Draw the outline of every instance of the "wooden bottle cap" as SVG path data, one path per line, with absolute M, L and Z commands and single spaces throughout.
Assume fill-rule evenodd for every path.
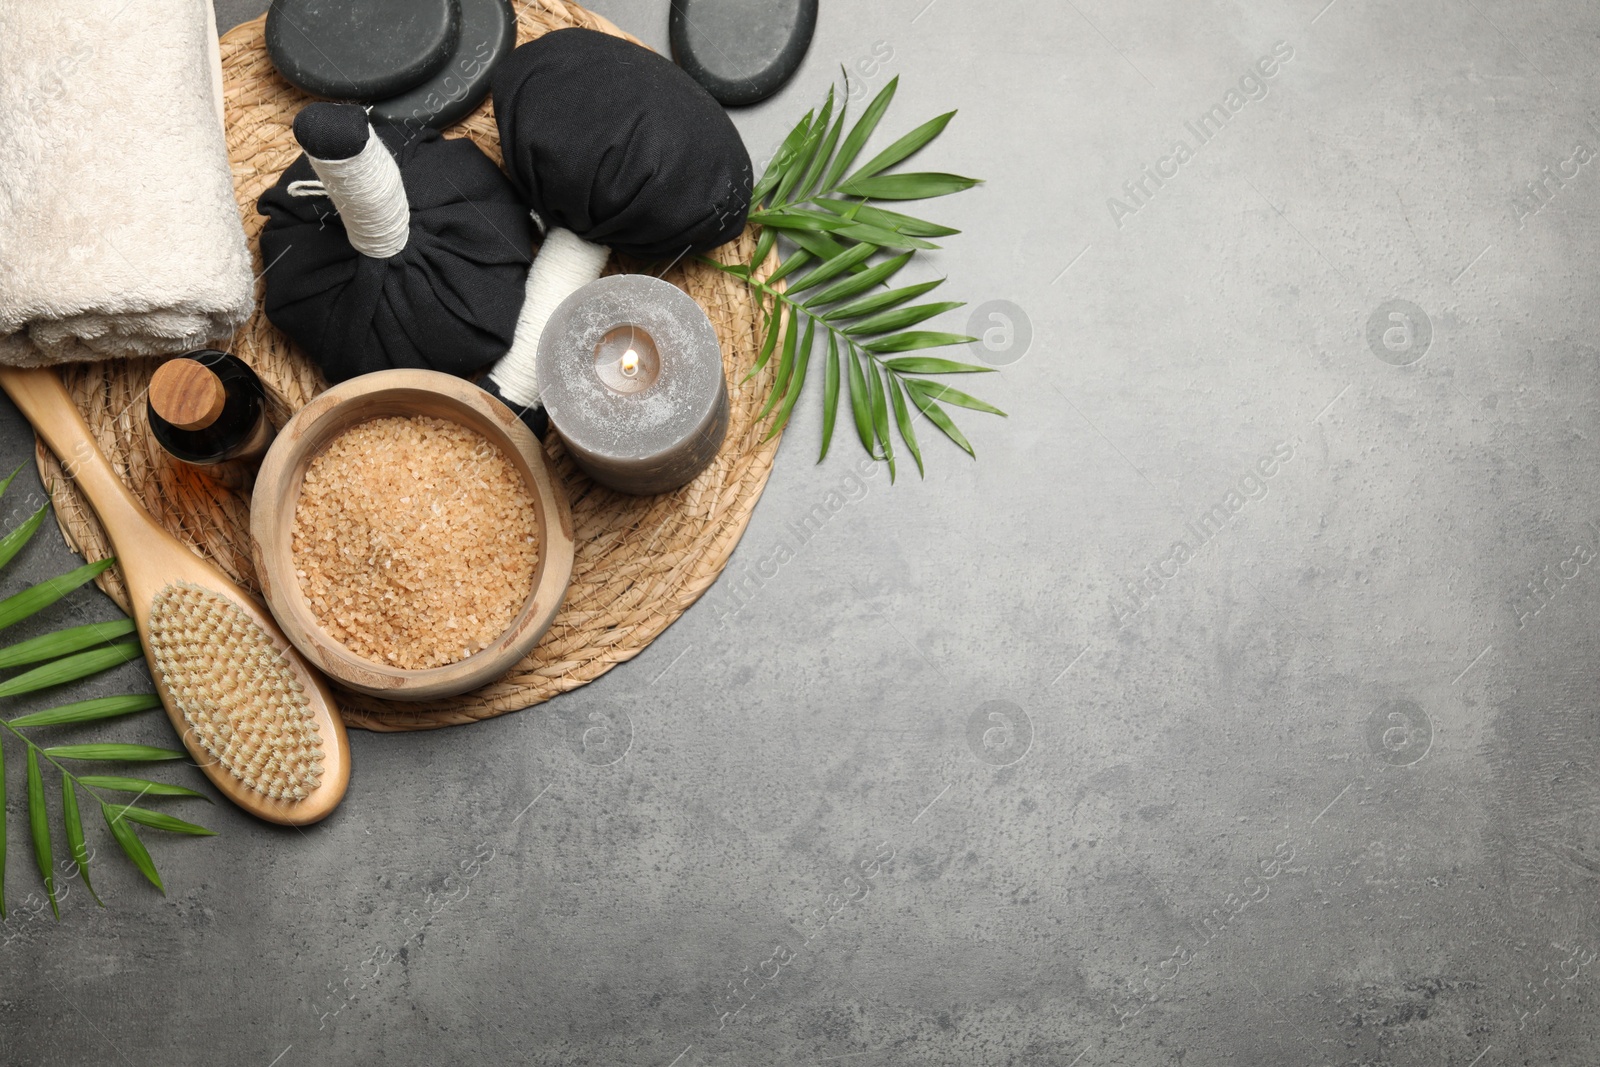
M 163 363 L 153 375 L 149 389 L 149 403 L 154 412 L 175 428 L 190 431 L 203 429 L 213 424 L 222 413 L 227 399 L 225 388 L 220 378 L 205 365 L 194 359 L 179 357 Z

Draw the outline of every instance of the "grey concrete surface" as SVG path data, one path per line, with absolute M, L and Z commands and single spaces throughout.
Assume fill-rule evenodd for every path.
M 7 1064 L 1003 1065 L 1580 1064 L 1596 1062 L 1600 777 L 1596 345 L 1597 97 L 1600 7 L 1568 0 L 1290 0 L 1284 3 L 890 1 L 824 5 L 811 57 L 785 92 L 736 118 L 758 162 L 846 64 L 868 90 L 903 77 L 885 137 L 951 107 L 962 111 L 925 162 L 988 182 L 927 212 L 964 230 L 924 265 L 957 298 L 1012 303 L 1013 347 L 982 354 L 1003 367 L 973 387 L 1011 416 L 963 418 L 979 461 L 928 437 L 929 477 L 859 476 L 851 440 L 817 466 L 818 401 L 803 403 L 743 544 L 720 584 L 637 660 L 541 709 L 435 735 L 354 735 L 355 779 L 340 812 L 304 833 L 256 825 L 223 804 L 203 812 L 217 839 L 149 838 L 168 889 L 160 898 L 117 856 L 95 864 L 106 911 L 73 893 L 61 919 L 15 914 L 0 952 L 0 1060 Z M 666 44 L 665 0 L 596 0 L 596 8 L 658 47 Z M 11 901 L 33 888 L 13 772 Z M 50 530 L 3 588 L 71 562 Z M 831 518 L 788 557 L 789 529 L 820 503 Z M 4 411 L 4 463 L 27 456 L 25 429 Z M 1202 145 L 1188 127 L 1217 103 L 1227 120 Z M 262 6 L 218 1 L 225 26 Z

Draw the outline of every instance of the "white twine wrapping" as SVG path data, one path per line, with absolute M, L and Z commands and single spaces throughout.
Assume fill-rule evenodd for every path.
M 342 220 L 352 246 L 362 255 L 380 259 L 396 255 L 407 246 L 410 229 L 410 209 L 399 168 L 394 157 L 368 125 L 369 137 L 363 149 L 353 157 L 341 160 L 321 160 L 307 153 L 307 157 L 321 181 L 292 181 L 287 190 L 291 196 L 327 195 Z
M 570 231 L 557 227 L 549 230 L 528 275 L 524 301 L 510 348 L 491 370 L 489 376 L 505 399 L 525 407 L 535 406 L 539 401 L 536 360 L 540 338 L 551 314 L 562 301 L 583 286 L 599 278 L 609 257 L 609 248 L 586 241 Z

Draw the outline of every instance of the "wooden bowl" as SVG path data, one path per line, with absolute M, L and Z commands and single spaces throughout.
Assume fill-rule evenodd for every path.
M 341 383 L 315 397 L 284 426 L 265 457 L 254 488 L 250 517 L 253 559 L 266 600 L 286 636 L 305 657 L 335 681 L 358 692 L 400 700 L 429 700 L 457 695 L 501 678 L 538 643 L 557 613 L 570 581 L 574 555 L 574 532 L 568 503 L 534 434 L 506 406 L 477 387 L 454 376 L 426 370 L 398 369 L 367 374 Z M 538 565 L 528 598 L 507 631 L 484 649 L 451 665 L 419 670 L 398 669 L 358 656 L 321 628 L 300 588 L 292 554 L 292 525 L 305 472 L 316 455 L 337 436 L 360 422 L 387 416 L 430 416 L 453 421 L 479 433 L 496 445 L 521 474 L 533 495 L 540 545 Z

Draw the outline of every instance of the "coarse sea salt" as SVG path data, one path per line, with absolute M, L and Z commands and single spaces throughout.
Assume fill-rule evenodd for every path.
M 534 586 L 539 544 L 534 498 L 518 470 L 486 437 L 458 423 L 427 416 L 394 417 L 363 421 L 331 441 L 309 464 L 296 505 L 291 542 L 300 589 L 322 629 L 361 658 L 410 671 L 455 663 L 487 647 L 508 629 Z

